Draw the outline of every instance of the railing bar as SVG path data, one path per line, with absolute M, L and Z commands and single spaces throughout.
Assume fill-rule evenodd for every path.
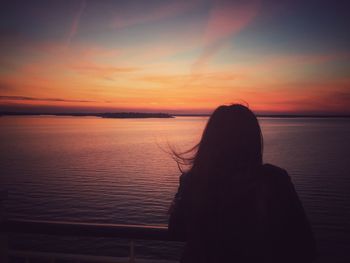
M 0 262 L 4 263 L 8 263 L 9 262 L 8 249 L 8 234 L 3 232 L 1 233 L 0 231 Z M 0 194 L 0 224 L 2 224 L 6 219 L 3 207 L 3 201 L 7 196 L 7 192 L 3 191 L 1 191 Z
M 7 234 L 3 233 L 0 233 L 0 262 L 5 263 L 9 262 L 8 261 L 8 238 Z
M 116 257 L 104 256 L 87 255 L 79 254 L 58 253 L 38 252 L 31 251 L 17 250 L 9 250 L 9 255 L 11 256 L 22 257 L 26 259 L 26 262 L 29 262 L 29 258 L 38 258 L 54 260 L 56 259 L 71 260 L 84 261 L 97 262 L 95 261 L 110 263 L 108 262 L 112 262 L 114 263 L 123 260 L 125 261 L 125 258 Z
M 130 242 L 130 255 L 129 262 L 131 263 L 135 263 L 135 259 L 134 246 L 134 242 L 132 239 Z
M 0 222 L 0 236 L 3 238 L 12 233 L 29 234 L 41 234 L 61 236 L 78 236 L 101 237 L 127 238 L 133 240 L 138 239 L 164 241 L 185 241 L 182 239 L 175 239 L 169 236 L 168 231 L 166 226 L 125 225 L 113 224 L 96 224 L 88 223 L 66 222 L 32 220 L 24 220 L 6 219 L 1 221 Z M 36 252 L 31 251 L 9 250 L 8 252 L 8 256 L 19 256 L 25 259 L 25 262 L 29 263 L 31 259 L 36 257 L 49 259 L 51 263 L 54 262 L 58 259 L 66 259 L 70 260 L 75 259 L 78 261 L 86 261 L 91 262 L 102 261 L 107 263 L 112 262 L 117 262 L 123 258 L 117 257 L 99 256 L 75 254 L 56 253 Z M 130 258 L 131 262 L 134 262 L 134 244 L 132 241 L 130 249 Z M 150 262 L 146 260 L 138 260 L 138 262 Z M 123 262 L 127 259 L 128 258 L 124 257 Z M 171 261 L 163 261 L 167 263 Z M 160 262 L 158 259 L 156 262 Z
M 57 259 L 68 260 L 79 260 L 83 262 L 100 262 L 111 263 L 111 262 L 115 263 L 122 262 L 124 263 L 128 261 L 128 257 L 120 257 L 100 256 L 92 255 L 76 254 L 60 253 L 38 252 L 22 250 L 10 250 L 9 253 L 12 256 L 24 258 L 28 263 L 31 258 L 52 259 L 53 256 Z M 179 261 L 170 260 L 166 260 L 158 259 L 160 260 L 150 259 L 138 259 L 137 262 L 142 263 L 174 263 Z
M 41 234 L 64 236 L 79 236 L 102 237 L 107 237 L 135 239 L 166 241 L 183 241 L 183 240 L 170 237 L 166 226 L 154 226 L 132 225 L 104 224 L 79 223 L 71 222 L 38 221 L 31 220 L 5 220 L 0 225 L 0 232 L 7 233 L 18 233 Z
M 105 227 L 116 228 L 120 227 L 133 228 L 140 228 L 145 229 L 143 228 L 150 229 L 167 229 L 167 225 L 143 225 L 123 224 L 102 223 L 96 223 L 76 222 L 65 221 L 45 220 L 38 220 L 18 219 L 7 219 L 3 221 L 6 223 L 11 223 L 16 224 L 14 223 L 31 224 L 41 224 L 68 225 L 84 226 L 97 227 Z

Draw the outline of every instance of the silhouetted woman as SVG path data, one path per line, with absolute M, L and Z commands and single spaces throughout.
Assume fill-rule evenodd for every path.
M 190 170 L 181 175 L 179 189 L 170 208 L 169 233 L 175 238 L 187 241 L 181 262 L 201 263 L 210 262 L 231 262 L 240 263 L 247 262 L 292 263 L 312 262 L 315 256 L 315 245 L 312 232 L 301 203 L 286 171 L 276 166 L 262 163 L 263 140 L 260 127 L 256 117 L 253 112 L 243 105 L 235 104 L 228 106 L 220 106 L 213 113 L 208 122 L 198 145 L 192 149 L 195 153 L 193 158 L 184 158 L 181 154 L 174 153 L 179 164 L 190 164 Z

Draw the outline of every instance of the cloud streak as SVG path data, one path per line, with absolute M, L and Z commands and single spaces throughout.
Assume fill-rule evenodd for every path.
M 79 9 L 74 18 L 73 22 L 69 31 L 66 43 L 66 47 L 69 47 L 70 44 L 75 35 L 77 34 L 80 21 L 81 17 L 82 14 L 86 6 L 86 1 L 84 0 L 82 0 L 80 4 L 80 5 Z
M 197 0 L 192 0 L 188 1 L 184 0 L 174 1 L 170 3 L 163 4 L 151 10 L 145 10 L 141 13 L 132 15 L 123 13 L 118 14 L 113 20 L 111 24 L 112 28 L 119 29 L 131 26 L 154 22 L 168 18 L 174 17 L 190 10 L 194 8 L 199 1 Z
M 0 96 L 0 100 L 4 100 L 21 101 L 38 101 L 61 102 L 86 103 L 97 102 L 93 100 L 77 100 L 71 99 L 53 98 L 39 98 L 35 97 L 19 96 Z
M 251 23 L 257 14 L 259 5 L 258 1 L 250 1 L 237 3 L 236 1 L 220 0 L 215 2 L 214 7 L 210 10 L 208 19 L 203 38 L 203 50 L 192 66 L 192 71 L 199 71 L 208 61 L 223 45 L 228 38 L 233 36 L 239 32 Z
M 190 80 L 192 76 L 190 76 L 187 74 L 149 74 L 149 75 L 137 78 L 139 80 L 147 82 L 165 84 L 172 84 L 177 85 L 182 82 Z M 211 73 L 202 73 L 194 75 L 195 79 L 200 79 L 206 82 L 208 81 L 221 82 L 219 81 L 227 82 L 245 79 L 247 76 L 243 74 L 239 73 L 225 72 L 213 72 Z
M 93 76 L 99 78 L 110 78 L 116 75 L 121 74 L 125 74 L 135 72 L 141 69 L 137 67 L 122 67 L 114 66 L 99 64 L 91 62 L 84 62 L 86 63 L 81 63 L 74 65 L 73 64 L 70 68 L 77 73 L 86 75 L 90 77 Z
M 0 81 L 0 91 L 2 92 L 6 92 L 15 90 L 16 89 L 12 86 L 2 81 Z

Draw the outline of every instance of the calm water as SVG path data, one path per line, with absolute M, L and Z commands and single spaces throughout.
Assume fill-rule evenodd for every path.
M 8 196 L 4 206 L 8 216 L 20 218 L 110 223 L 147 224 L 159 225 L 167 223 L 167 208 L 177 188 L 179 172 L 177 166 L 168 154 L 169 144 L 179 150 L 193 146 L 199 139 L 207 118 L 203 117 L 180 117 L 173 119 L 106 119 L 91 117 L 64 117 L 39 116 L 35 117 L 0 117 L 0 190 L 8 190 Z M 264 136 L 264 161 L 284 167 L 290 174 L 312 224 L 317 239 L 320 252 L 320 262 L 350 262 L 350 119 L 308 119 L 302 118 L 292 119 L 262 118 L 260 121 Z M 145 254 L 159 253 L 163 251 L 161 258 L 172 252 L 153 242 Z M 100 239 L 98 245 L 101 250 L 115 246 Z M 89 242 L 96 245 L 96 239 Z

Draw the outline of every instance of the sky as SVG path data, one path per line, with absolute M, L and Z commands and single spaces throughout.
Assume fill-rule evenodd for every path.
M 221 104 L 244 103 L 258 113 L 265 114 L 350 114 L 350 4 L 345 1 L 312 1 L 260 0 L 248 1 L 223 0 L 131 1 L 88 0 L 50 1 L 31 1 L 1 0 L 0 7 L 0 111 L 40 112 L 107 112 L 132 111 L 182 113 L 208 113 Z

